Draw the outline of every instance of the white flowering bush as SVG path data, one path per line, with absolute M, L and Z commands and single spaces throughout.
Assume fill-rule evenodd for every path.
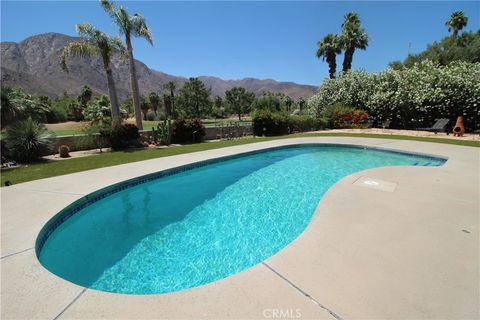
M 321 117 L 326 107 L 336 104 L 365 109 L 371 117 L 378 121 L 391 120 L 391 127 L 404 128 L 411 128 L 431 126 L 437 118 L 449 118 L 453 123 L 457 116 L 463 116 L 465 124 L 468 130 L 480 128 L 480 107 L 480 63 L 454 62 L 444 67 L 428 60 L 417 64 L 412 67 L 399 70 L 388 69 L 379 73 L 367 73 L 363 71 L 351 71 L 337 79 L 325 81 L 314 96 L 308 100 L 308 110 L 310 114 Z

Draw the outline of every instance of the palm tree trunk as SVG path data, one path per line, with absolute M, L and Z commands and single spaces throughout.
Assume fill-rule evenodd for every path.
M 171 100 L 171 109 L 172 117 L 175 118 L 176 118 L 175 116 L 174 101 L 174 94 L 173 89 L 170 90 Z
M 172 116 L 171 105 L 171 99 L 166 96 L 168 98 L 166 101 L 164 98 L 165 107 L 165 111 L 168 118 L 170 118 Z
M 336 77 L 336 55 L 334 54 L 332 55 L 327 56 L 327 62 L 329 66 L 329 73 L 330 79 L 335 79 Z
M 352 59 L 353 61 L 353 56 L 355 49 L 354 47 L 350 47 L 345 50 L 343 65 L 343 72 L 347 72 L 351 69 Z
M 133 50 L 131 42 L 130 35 L 126 34 L 125 36 L 129 62 L 132 94 L 136 124 L 139 130 L 143 130 L 142 118 L 142 114 L 140 106 L 140 99 L 139 94 L 138 81 L 136 76 L 136 72 L 133 55 Z
M 115 83 L 113 77 L 110 59 L 108 58 L 104 58 L 104 67 L 106 72 L 107 78 L 107 83 L 110 101 L 112 114 L 112 125 L 115 126 L 120 125 L 122 121 L 116 92 Z

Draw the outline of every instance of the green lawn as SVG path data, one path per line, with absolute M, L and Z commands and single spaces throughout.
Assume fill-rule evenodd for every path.
M 42 163 L 32 164 L 15 169 L 2 171 L 0 177 L 2 187 L 7 180 L 14 184 L 39 179 L 82 171 L 150 159 L 186 153 L 215 149 L 225 147 L 252 143 L 272 140 L 299 137 L 332 136 L 378 138 L 402 140 L 411 140 L 476 147 L 480 147 L 480 142 L 476 141 L 460 140 L 424 137 L 419 137 L 395 135 L 367 134 L 341 133 L 303 133 L 277 137 L 267 137 L 247 138 L 215 142 L 211 142 L 160 149 L 143 149 L 131 151 L 126 151 L 112 152 L 103 154 L 60 161 L 47 161 Z

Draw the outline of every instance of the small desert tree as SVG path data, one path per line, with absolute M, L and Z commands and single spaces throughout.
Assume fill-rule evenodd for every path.
M 246 90 L 245 88 L 241 87 L 235 87 L 225 92 L 227 105 L 230 111 L 238 115 L 239 121 L 241 121 L 241 116 L 251 111 L 251 106 L 255 99 L 255 94 Z
M 182 113 L 186 117 L 201 117 L 209 114 L 212 104 L 210 100 L 210 95 L 211 89 L 207 89 L 201 80 L 197 78 L 190 78 L 183 86 L 179 91 L 178 100 L 178 107 Z

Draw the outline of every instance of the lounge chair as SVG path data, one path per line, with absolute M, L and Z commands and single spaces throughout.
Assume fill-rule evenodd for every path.
M 449 130 L 447 130 L 448 125 L 450 121 L 451 120 L 444 118 L 440 118 L 442 119 L 437 119 L 435 123 L 432 127 L 424 128 L 418 128 L 415 130 L 424 131 L 428 131 L 433 132 L 436 134 L 442 131 L 447 133 L 448 136 L 450 134 Z

